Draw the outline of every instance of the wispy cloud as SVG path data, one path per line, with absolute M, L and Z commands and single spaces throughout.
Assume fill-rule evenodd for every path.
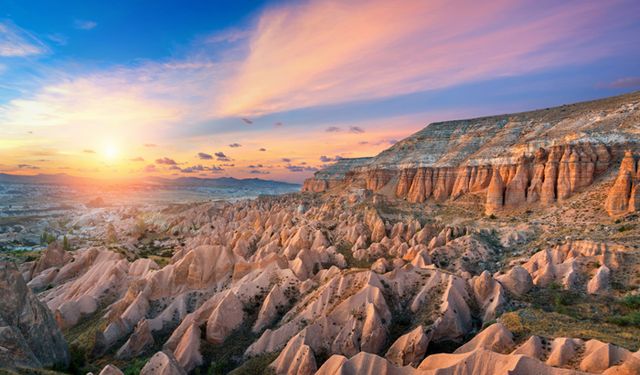
M 93 29 L 98 25 L 97 22 L 91 20 L 87 20 L 77 19 L 74 22 L 74 26 L 76 29 L 85 30 L 89 30 Z
M 618 11 L 628 6 L 638 11 L 638 6 L 628 2 L 590 2 L 570 1 L 516 2 L 504 0 L 481 2 L 465 0 L 403 1 L 390 7 L 389 0 L 349 1 L 328 0 L 291 3 L 271 9 L 262 15 L 250 39 L 250 52 L 225 90 L 227 94 L 220 103 L 219 112 L 231 115 L 249 116 L 298 108 L 377 98 L 446 87 L 462 83 L 533 71 L 557 65 L 563 65 L 596 59 L 610 52 L 614 47 L 606 37 L 595 40 L 595 36 L 602 36 L 611 25 L 633 22 L 634 16 Z
M 203 152 L 199 152 L 197 155 L 199 159 L 204 160 L 209 160 L 213 159 L 213 156 L 209 154 Z
M 39 55 L 47 52 L 48 50 L 47 46 L 33 34 L 21 28 L 9 21 L 0 21 L 0 57 L 24 57 L 32 55 Z
M 624 77 L 603 85 L 604 87 L 611 88 L 631 88 L 640 87 L 640 77 Z
M 25 169 L 34 170 L 41 169 L 37 166 L 36 166 L 29 164 L 19 164 L 16 166 L 20 169 Z
M 237 28 L 229 28 L 231 29 L 224 30 L 220 32 L 209 35 L 203 39 L 204 43 L 218 44 L 219 43 L 234 43 L 246 38 L 250 36 L 250 32 L 251 31 Z

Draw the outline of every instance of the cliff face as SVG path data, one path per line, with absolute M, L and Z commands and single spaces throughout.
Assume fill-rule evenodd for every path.
M 303 183 L 302 191 L 313 192 L 321 192 L 326 191 L 339 185 L 345 181 L 347 173 L 356 168 L 365 165 L 373 159 L 365 156 L 364 158 L 343 158 L 321 170 L 315 173 L 314 178 L 308 179 Z
M 6 262 L 0 262 L 0 325 L 0 368 L 12 368 L 17 366 L 38 367 L 59 365 L 65 367 L 69 360 L 69 356 L 66 343 L 56 324 L 52 313 L 31 291 L 14 265 Z
M 596 177 L 606 171 L 615 159 L 622 157 L 625 149 L 637 149 L 640 118 L 640 92 L 622 96 L 534 111 L 474 119 L 434 123 L 363 163 L 339 163 L 318 173 L 306 182 L 304 190 L 319 192 L 340 186 L 353 186 L 377 192 L 388 185 L 398 198 L 419 204 L 428 200 L 441 201 L 459 198 L 467 193 L 486 193 L 486 212 L 490 214 L 503 208 L 516 207 L 525 203 L 548 205 L 568 198 L 577 191 L 591 185 Z M 623 177 L 618 185 L 624 185 L 629 178 Z M 637 174 L 635 166 L 630 174 Z

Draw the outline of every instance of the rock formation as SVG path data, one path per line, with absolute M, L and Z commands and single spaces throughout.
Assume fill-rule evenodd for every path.
M 605 209 L 610 215 L 615 217 L 623 215 L 629 212 L 635 212 L 640 210 L 640 196 L 639 179 L 640 177 L 636 158 L 631 151 L 626 151 L 624 157 L 621 162 L 617 177 L 607 196 L 605 203 Z
M 39 367 L 66 366 L 69 360 L 69 355 L 66 342 L 56 324 L 52 314 L 45 305 L 40 302 L 27 286 L 18 270 L 12 264 L 3 262 L 0 265 L 0 329 L 0 366 L 5 368 L 22 367 Z
M 321 192 L 335 186 L 364 188 L 376 192 L 390 185 L 395 197 L 414 203 L 421 203 L 431 200 L 438 202 L 459 199 L 467 194 L 480 193 L 486 195 L 486 211 L 492 213 L 502 208 L 515 208 L 528 204 L 550 205 L 565 200 L 589 186 L 610 167 L 611 160 L 620 156 L 627 147 L 638 149 L 637 139 L 630 125 L 636 115 L 637 93 L 608 100 L 581 103 L 546 110 L 458 121 L 434 123 L 372 158 L 339 161 L 334 165 L 316 173 L 315 177 L 306 181 L 304 191 Z M 636 165 L 629 169 L 630 176 L 621 172 L 615 187 L 615 197 L 606 205 L 613 216 L 628 210 L 633 182 L 637 177 Z M 616 138 L 609 135 L 614 128 L 618 132 Z M 607 113 L 604 117 L 594 116 L 594 113 Z

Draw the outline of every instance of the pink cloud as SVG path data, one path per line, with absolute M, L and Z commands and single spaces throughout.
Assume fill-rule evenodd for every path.
M 523 73 L 544 68 L 595 59 L 609 52 L 613 47 L 604 43 L 593 43 L 592 39 L 608 29 L 612 10 L 621 8 L 619 2 L 550 2 L 516 2 L 504 0 L 485 2 L 455 0 L 413 1 L 393 2 L 378 0 L 344 2 L 335 0 L 291 4 L 266 11 L 261 17 L 250 39 L 249 54 L 230 81 L 217 110 L 226 115 L 255 115 L 303 107 L 377 98 L 440 88 L 467 82 Z

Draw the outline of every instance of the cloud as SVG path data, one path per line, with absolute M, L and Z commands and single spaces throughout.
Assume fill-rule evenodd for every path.
M 174 160 L 170 158 L 166 157 L 162 158 L 160 158 L 155 160 L 156 165 L 157 164 L 166 165 L 177 165 L 177 162 Z
M 16 166 L 20 169 L 27 169 L 34 170 L 41 169 L 37 166 L 36 166 L 28 164 L 19 164 Z
M 381 98 L 448 87 L 459 84 L 535 71 L 555 66 L 592 61 L 610 53 L 621 45 L 613 45 L 607 35 L 614 25 L 632 25 L 635 21 L 631 13 L 640 10 L 632 1 L 592 2 L 571 1 L 567 2 L 547 1 L 542 5 L 537 2 L 516 2 L 505 0 L 482 2 L 463 0 L 403 1 L 391 6 L 388 0 L 349 1 L 331 0 L 313 0 L 305 2 L 290 2 L 269 9 L 261 15 L 249 39 L 248 55 L 226 85 L 217 111 L 230 116 L 253 116 L 301 108 Z
M 242 121 L 246 124 L 251 125 L 249 124 L 253 124 L 253 121 L 247 118 L 242 118 Z
M 190 173 L 204 172 L 219 173 L 223 171 L 224 171 L 224 169 L 220 167 L 216 166 L 205 166 L 198 164 L 200 165 L 196 165 L 184 168 L 176 168 L 179 170 L 183 173 L 189 174 Z
M 209 154 L 203 152 L 199 152 L 197 155 L 199 159 L 204 160 L 212 160 L 213 158 L 213 156 Z
M 76 29 L 85 30 L 89 30 L 93 29 L 97 26 L 97 22 L 89 20 L 85 20 L 77 19 L 74 22 L 74 26 Z
M 292 172 L 313 172 L 318 171 L 318 168 L 305 166 L 299 165 L 289 165 L 285 167 L 285 168 Z
M 289 158 L 282 158 L 281 160 L 286 163 L 290 163 L 292 160 Z
M 144 162 L 144 158 L 140 157 L 135 157 L 137 158 L 131 158 L 130 161 L 135 162 Z
M 245 30 L 236 28 L 232 28 L 208 36 L 204 39 L 204 43 L 214 44 L 223 43 L 234 43 L 243 39 L 245 39 L 250 35 L 249 30 Z
M 231 159 L 223 152 L 217 152 L 213 155 L 215 155 L 218 161 L 231 161 Z
M 351 126 L 349 129 L 350 132 L 353 133 L 360 134 L 366 132 L 361 128 L 357 126 Z
M 149 129 L 176 129 L 203 122 L 211 118 L 211 99 L 211 90 L 218 78 L 212 74 L 213 65 L 208 62 L 158 62 L 147 61 L 129 66 L 120 66 L 78 75 L 71 71 L 66 72 L 55 69 L 44 85 L 28 94 L 11 100 L 0 105 L 0 122 L 4 128 L 21 128 L 27 124 L 32 128 L 64 128 L 64 134 L 72 134 L 79 145 L 88 141 L 100 142 L 105 138 L 117 134 L 130 139 L 144 139 L 149 133 Z M 144 147 L 156 147 L 151 142 Z
M 241 144 L 237 143 L 231 143 L 233 144 L 229 144 L 229 147 L 233 148 L 237 148 L 242 146 Z
M 84 148 L 83 153 L 91 154 L 95 154 L 96 152 L 93 150 L 89 149 L 85 149 Z
M 270 174 L 270 172 L 269 171 L 257 170 L 253 169 L 255 170 L 252 170 L 248 171 L 248 173 L 253 174 L 259 174 L 263 175 Z
M 333 158 L 323 155 L 321 156 L 320 157 L 320 161 L 326 163 L 340 160 L 343 157 L 339 156 L 336 156 Z
M 57 33 L 53 33 L 55 34 L 49 34 L 45 37 L 55 43 L 61 46 L 63 46 L 67 45 L 68 41 L 68 39 L 65 35 Z
M 157 145 L 152 143 L 146 143 L 148 144 L 144 144 L 144 147 L 150 148 L 154 148 L 158 146 Z
M 631 88 L 640 87 L 640 77 L 625 77 L 616 80 L 605 85 L 605 87 L 610 88 Z
M 152 164 L 148 164 L 150 165 L 145 166 L 143 170 L 143 172 L 148 173 L 152 173 L 157 171 L 156 166 Z
M 282 122 L 275 122 L 274 125 L 276 127 L 280 127 L 284 126 L 284 123 Z
M 339 132 L 342 130 L 338 127 L 334 126 L 331 126 L 327 128 L 326 127 L 325 132 Z
M 43 54 L 49 51 L 48 47 L 34 35 L 16 25 L 9 21 L 0 22 L 0 57 L 23 57 Z

